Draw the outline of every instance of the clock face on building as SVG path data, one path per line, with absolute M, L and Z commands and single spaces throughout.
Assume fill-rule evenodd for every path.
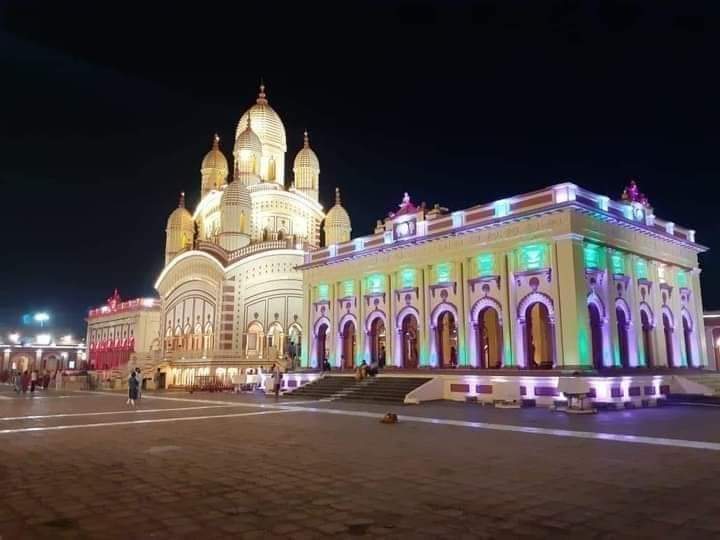
M 416 223 L 415 220 L 410 220 L 395 224 L 395 236 L 398 238 L 402 238 L 412 236 L 415 234 L 415 227 Z
M 642 221 L 644 218 L 644 212 L 643 208 L 638 206 L 634 206 L 633 209 L 633 216 L 636 221 Z

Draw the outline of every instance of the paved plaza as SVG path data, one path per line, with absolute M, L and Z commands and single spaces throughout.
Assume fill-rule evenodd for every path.
M 0 386 L 0 536 L 4 540 L 16 538 L 317 538 L 327 537 L 436 538 L 608 538 L 631 537 L 720 538 L 720 409 L 674 407 L 608 412 L 589 417 L 572 417 L 542 409 L 503 410 L 451 402 L 413 406 L 389 406 L 358 403 L 281 401 L 253 395 L 162 393 L 145 395 L 136 411 L 128 411 L 121 393 L 51 393 L 21 397 Z M 380 424 L 379 418 L 389 409 L 401 416 L 397 425 Z

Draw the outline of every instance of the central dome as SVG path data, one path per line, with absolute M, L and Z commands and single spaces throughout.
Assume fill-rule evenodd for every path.
M 263 145 L 271 146 L 276 148 L 285 152 L 287 148 L 285 128 L 279 116 L 276 112 L 268 103 L 264 89 L 264 85 L 261 85 L 259 94 L 255 104 L 244 113 L 239 120 L 236 132 L 236 138 L 244 131 L 247 125 L 247 117 L 250 116 L 252 129 L 258 136 Z

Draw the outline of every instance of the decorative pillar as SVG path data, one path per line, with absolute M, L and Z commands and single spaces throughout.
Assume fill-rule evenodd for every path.
M 395 353 L 394 360 L 394 365 L 399 368 L 404 367 L 402 361 L 403 361 L 404 347 L 403 337 L 402 330 L 402 326 L 398 325 L 394 332 Z
M 391 362 L 394 357 L 395 345 L 395 341 L 393 337 L 395 333 L 395 314 L 396 308 L 395 291 L 397 287 L 397 276 L 395 270 L 389 274 L 389 283 L 386 306 L 386 321 L 385 319 L 386 327 L 386 364 Z
M 700 278 L 701 268 L 695 267 L 690 272 L 690 292 L 691 296 L 690 301 L 693 308 L 691 312 L 694 318 L 693 325 L 693 343 L 697 348 L 697 359 L 696 366 L 704 368 L 708 368 L 709 364 L 708 350 L 704 322 Z M 712 344 L 713 349 L 715 344 Z
M 555 351 L 555 363 L 560 366 L 569 367 L 592 368 L 592 363 L 589 315 L 585 291 L 586 287 L 583 245 L 583 236 L 571 233 L 554 238 L 554 242 L 556 257 L 557 282 L 559 304 L 555 310 L 556 326 L 559 322 L 562 355 L 560 359 Z
M 513 350 L 513 344 L 515 336 L 516 312 L 516 296 L 514 293 L 515 286 L 513 278 L 514 264 L 512 252 L 505 252 L 500 258 L 500 262 L 501 266 L 498 271 L 500 278 L 500 291 L 499 298 L 502 309 L 502 333 L 503 345 L 502 361 L 501 368 L 518 366 L 519 357 L 521 350 Z
M 428 367 L 433 365 L 430 350 L 430 312 L 429 292 L 430 272 L 428 265 L 423 265 L 420 288 L 420 298 L 418 328 L 419 335 L 418 338 L 418 363 L 420 367 Z
M 467 329 L 468 319 L 466 293 L 466 281 L 467 277 L 466 262 L 464 259 L 457 261 L 453 261 L 453 266 L 458 268 L 458 274 L 455 278 L 456 287 L 460 288 L 459 294 L 458 319 L 457 323 L 458 337 L 458 344 L 457 357 L 458 367 L 467 367 L 471 364 L 468 355 L 468 339 L 469 333 Z

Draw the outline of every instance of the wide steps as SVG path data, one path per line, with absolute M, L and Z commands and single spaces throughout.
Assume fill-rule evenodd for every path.
M 400 403 L 404 402 L 405 396 L 420 386 L 432 379 L 428 378 L 412 378 L 390 377 L 377 377 L 368 379 L 354 387 L 346 393 L 337 398 L 341 400 L 390 402 Z
M 706 374 L 691 374 L 683 375 L 684 378 L 688 380 L 704 386 L 712 390 L 715 395 L 720 396 L 720 374 L 714 373 L 708 373 Z
M 341 392 L 343 392 L 357 383 L 354 377 L 348 376 L 326 376 L 302 386 L 287 394 L 292 397 L 325 398 L 330 398 Z

